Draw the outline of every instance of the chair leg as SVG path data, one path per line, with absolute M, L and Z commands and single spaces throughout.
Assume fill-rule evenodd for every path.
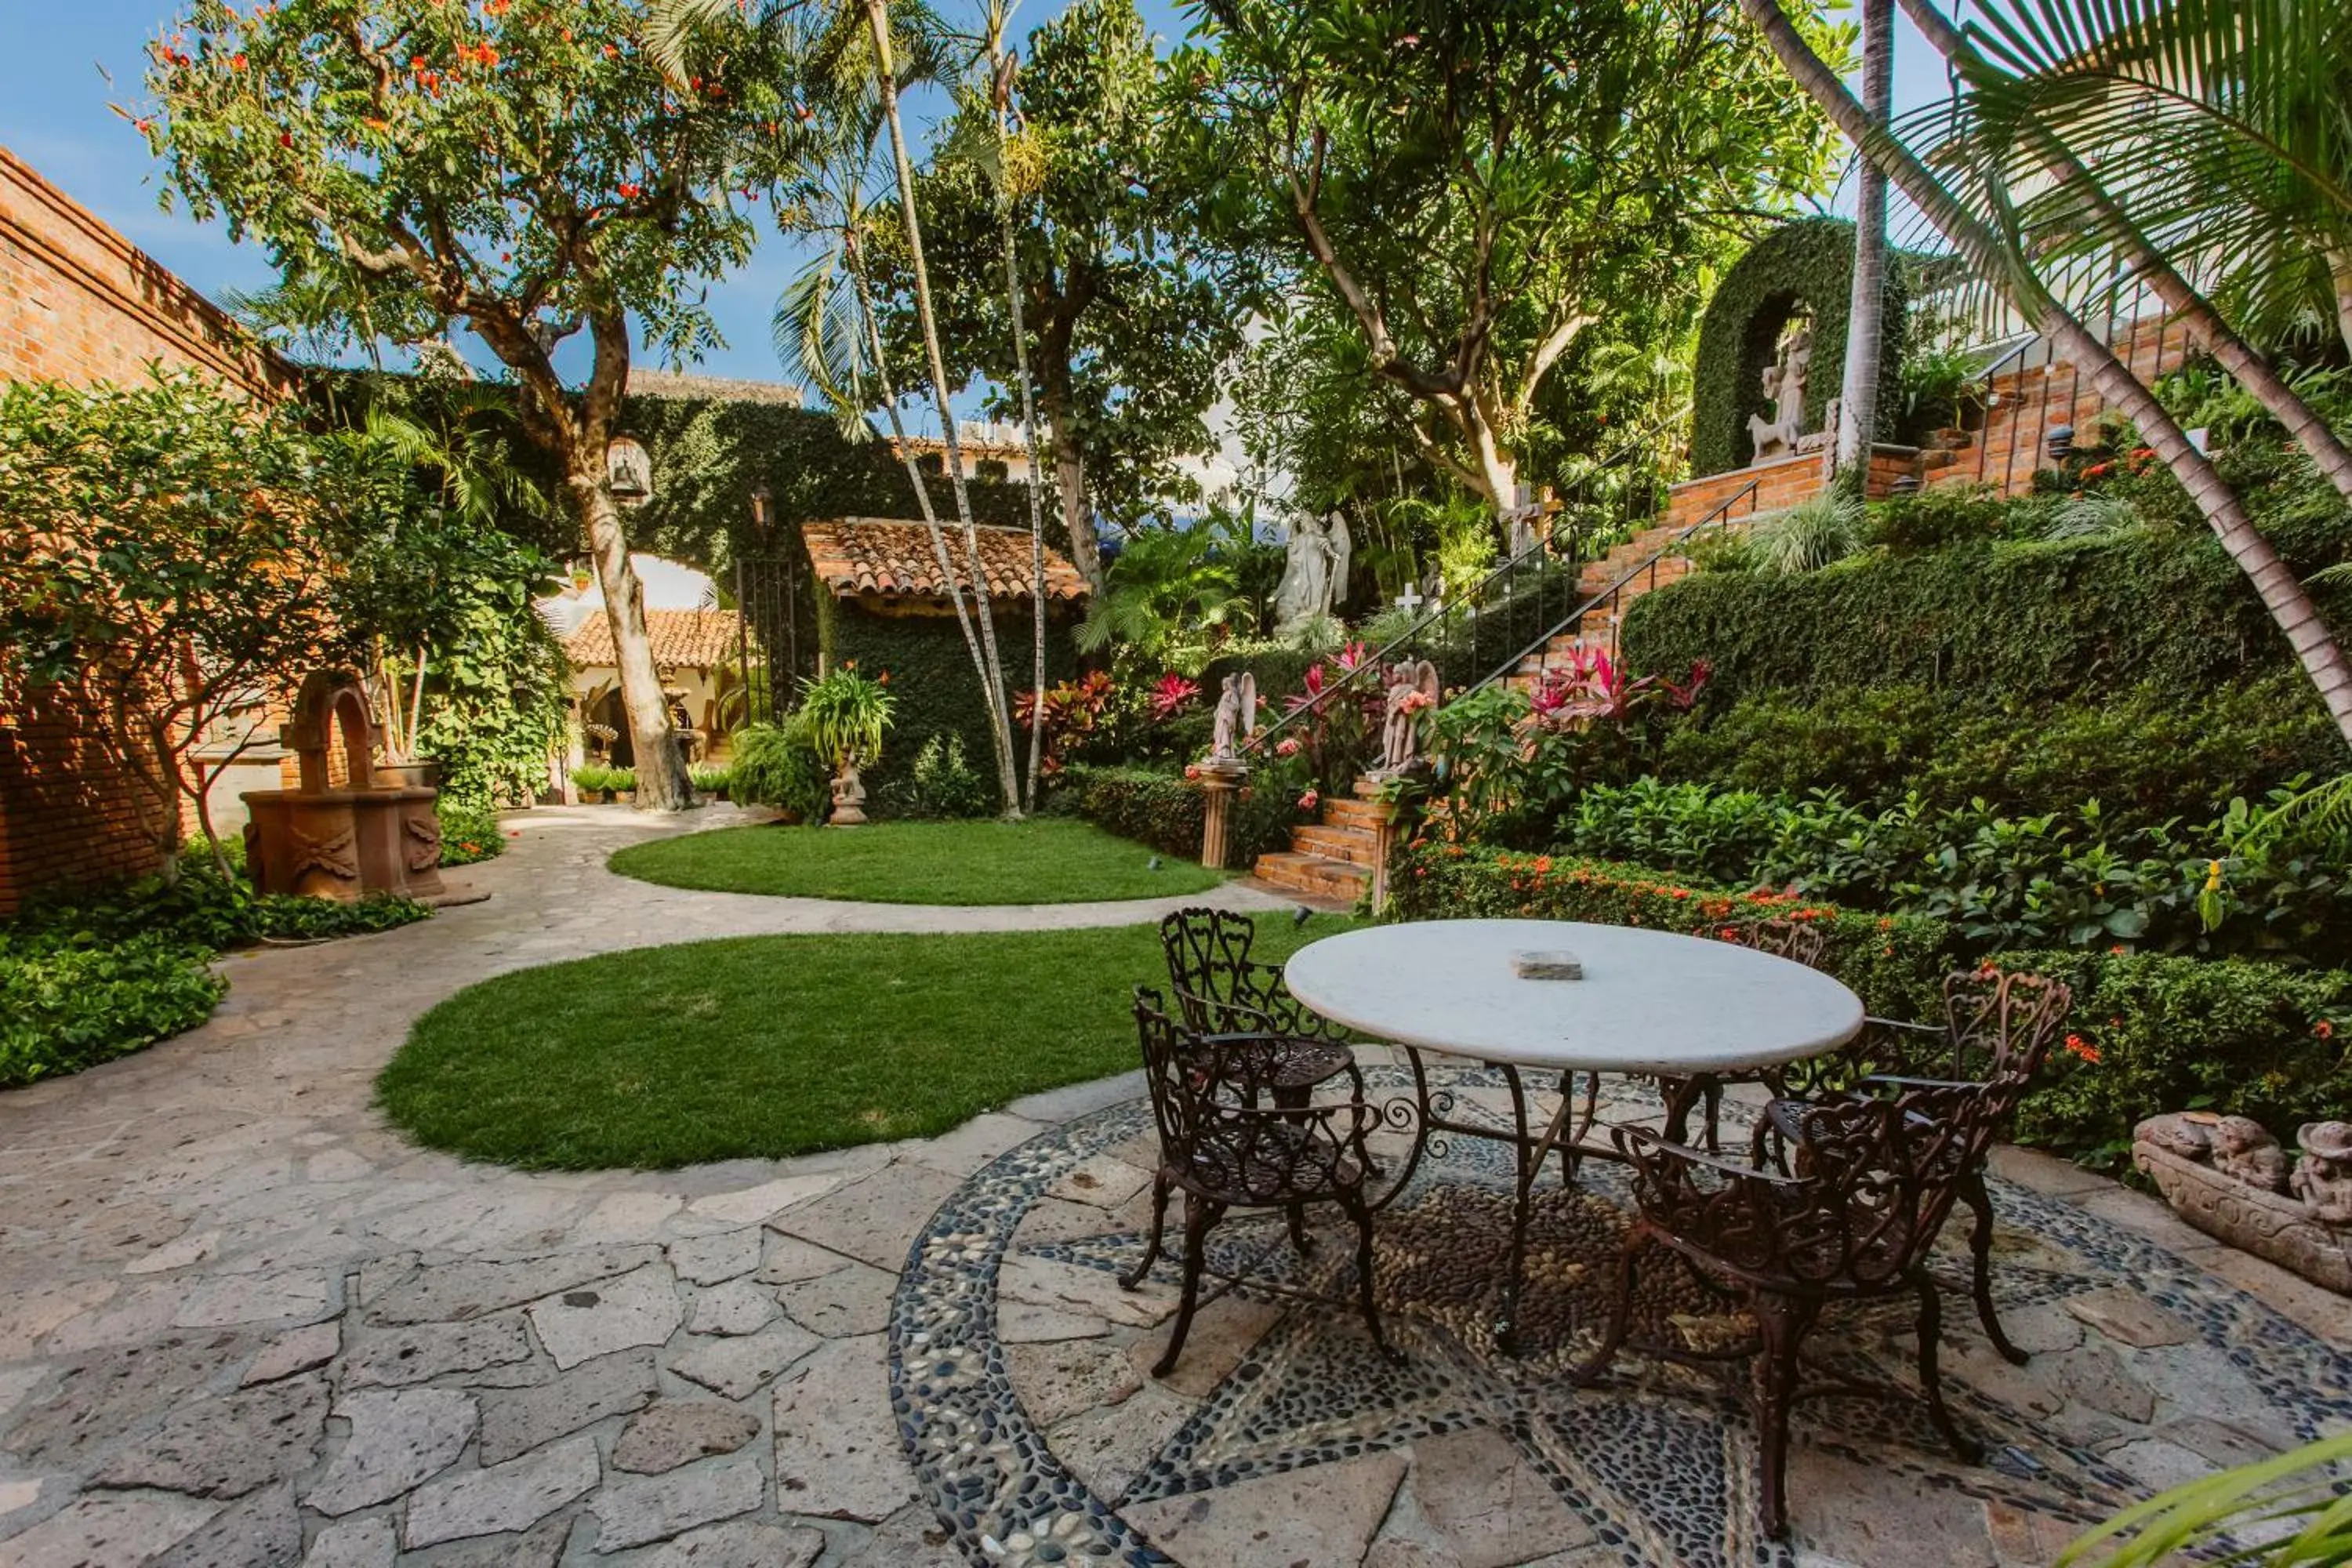
M 1959 1458 L 1973 1464 L 1982 1458 L 1981 1445 L 1959 1431 L 1947 1405 L 1941 1387 L 1938 1357 L 1940 1332 L 1940 1295 L 1932 1279 L 1921 1268 L 1914 1272 L 1913 1282 L 1921 1303 L 1917 1326 L 1919 1374 L 1932 1423 Z
M 1152 1370 L 1155 1377 L 1164 1378 L 1175 1368 L 1189 1331 L 1197 1305 L 1204 1261 L 1204 1235 L 1219 1215 L 1219 1206 L 1187 1192 L 1184 1216 L 1184 1255 L 1182 1262 L 1180 1308 L 1172 1326 L 1168 1347 Z
M 1382 1355 L 1392 1363 L 1402 1363 L 1402 1357 L 1386 1340 L 1377 1303 L 1373 1224 L 1371 1213 L 1359 1191 L 1342 1200 L 1343 1207 L 1358 1231 L 1357 1268 L 1360 1306 L 1371 1338 Z
M 1972 1290 L 1979 1317 L 1991 1344 L 2003 1358 L 2017 1366 L 2028 1363 L 2029 1354 L 2010 1341 L 2000 1324 L 1992 1298 L 1990 1263 L 1994 1220 L 1990 1195 L 1981 1171 L 1971 1170 L 1962 1180 L 1958 1195 L 1972 1211 L 1973 1219 L 1969 1239 L 1972 1258 Z
M 1152 1200 L 1152 1215 L 1145 1253 L 1134 1268 L 1118 1278 L 1123 1289 L 1133 1290 L 1139 1287 L 1160 1255 L 1171 1188 L 1164 1173 L 1156 1173 L 1153 1179 Z
M 1288 1206 L 1288 1227 L 1290 1237 L 1297 1253 L 1303 1258 L 1309 1254 L 1311 1244 L 1305 1227 L 1305 1205 L 1292 1202 Z
M 1799 1351 L 1817 1310 L 1812 1304 L 1785 1297 L 1759 1293 L 1751 1301 L 1760 1344 L 1753 1367 L 1760 1468 L 1759 1505 L 1762 1529 L 1769 1538 L 1784 1540 L 1788 1531 L 1786 1478 L 1790 1412 L 1799 1381 Z
M 1569 1372 L 1569 1382 L 1577 1388 L 1588 1387 L 1608 1370 L 1629 1333 L 1631 1312 L 1636 1289 L 1639 1254 L 1649 1244 L 1646 1234 L 1636 1230 L 1629 1233 L 1619 1257 L 1616 1293 L 1602 1342 L 1592 1356 Z

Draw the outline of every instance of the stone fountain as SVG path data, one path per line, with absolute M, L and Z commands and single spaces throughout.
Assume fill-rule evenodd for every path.
M 436 899 L 446 891 L 438 873 L 442 846 L 434 789 L 377 783 L 370 706 L 357 679 L 346 672 L 320 670 L 306 679 L 280 737 L 299 761 L 299 788 L 244 793 L 250 814 L 246 832 L 248 868 L 257 890 L 353 901 L 373 893 L 397 893 L 422 900 Z M 331 753 L 338 723 L 342 732 L 343 783 L 334 784 Z

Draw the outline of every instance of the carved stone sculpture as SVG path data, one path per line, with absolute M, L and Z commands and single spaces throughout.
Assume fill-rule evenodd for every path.
M 855 826 L 866 824 L 868 819 L 862 808 L 866 796 L 858 768 L 855 763 L 844 763 L 832 783 L 831 789 L 834 805 L 827 822 L 832 826 Z
M 2352 1127 L 2339 1121 L 2305 1124 L 2297 1137 L 2304 1154 L 2294 1172 L 2292 1194 L 2285 1191 L 2285 1157 L 2273 1138 L 2250 1119 L 2189 1112 L 2153 1117 L 2135 1128 L 2133 1159 L 2182 1219 L 2229 1245 L 2268 1259 L 2336 1292 L 2352 1294 Z
M 1395 777 L 1408 771 L 1418 759 L 1418 724 L 1421 714 L 1435 707 L 1443 695 L 1440 678 L 1433 662 L 1426 659 L 1396 667 L 1385 693 L 1381 762 L 1370 775 L 1376 778 Z
M 1753 447 L 1753 462 L 1760 463 L 1796 453 L 1802 426 L 1804 396 L 1811 352 L 1811 322 L 1800 319 L 1783 334 L 1777 357 L 1762 373 L 1762 391 L 1773 408 L 1770 419 L 1752 414 L 1747 423 Z
M 1257 700 L 1255 676 L 1247 670 L 1224 676 L 1213 720 L 1213 739 L 1209 762 L 1213 764 L 1238 763 L 1239 746 L 1255 728 Z
M 2352 1227 L 2352 1125 L 2336 1120 L 2303 1125 L 2296 1138 L 2302 1152 L 2292 1175 L 2293 1193 L 2311 1207 L 2319 1220 L 2330 1226 Z
M 1339 546 L 1320 520 L 1308 515 L 1293 528 L 1286 548 L 1286 566 L 1273 595 L 1276 634 L 1286 635 L 1308 620 L 1329 613 L 1332 602 L 1332 578 Z

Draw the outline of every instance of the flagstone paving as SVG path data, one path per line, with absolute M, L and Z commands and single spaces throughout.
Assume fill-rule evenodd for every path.
M 2168 1481 L 2352 1425 L 2352 1311 L 2179 1226 L 2150 1202 L 2044 1160 L 2010 1158 L 1999 1194 L 2007 1321 L 2036 1359 L 2019 1370 L 1990 1355 L 1965 1310 L 1947 1314 L 1962 1417 L 1995 1441 L 1991 1465 L 1954 1465 L 1902 1413 L 1826 1405 L 1801 1424 L 1792 1553 L 1751 1540 L 1745 1418 L 1725 1387 L 1628 1367 L 1593 1394 L 1569 1395 L 1556 1375 L 1586 1300 L 1582 1258 L 1622 1201 L 1607 1173 L 1548 1197 L 1527 1311 L 1535 1353 L 1512 1362 L 1482 1338 L 1498 1170 L 1475 1142 L 1432 1162 L 1382 1223 L 1381 1284 L 1403 1365 L 1370 1358 L 1352 1314 L 1235 1295 L 1205 1310 L 1172 1377 L 1148 1375 L 1174 1300 L 1167 1278 L 1119 1290 L 1151 1151 L 1131 1079 L 1037 1095 L 930 1142 L 666 1172 L 526 1175 L 415 1150 L 368 1108 L 373 1079 L 423 1008 L 488 974 L 615 948 L 768 931 L 1006 930 L 1151 919 L 1168 903 L 990 910 L 844 905 L 670 890 L 610 878 L 603 858 L 633 838 L 740 819 L 714 809 L 680 825 L 595 809 L 530 813 L 505 859 L 459 874 L 493 898 L 383 936 L 230 960 L 231 996 L 205 1028 L 91 1073 L 0 1097 L 0 1565 L 617 1565 L 943 1568 L 966 1563 L 1181 1562 L 1197 1568 L 1568 1568 L 1603 1563 L 2040 1564 L 2086 1516 Z M 1333 1238 L 1291 1269 L 1296 1283 L 1344 1291 L 1346 1250 Z M 1904 1342 L 1899 1327 L 1864 1315 L 1840 1342 L 1867 1360 Z M 1243 907 L 1281 907 L 1238 884 L 1210 896 Z

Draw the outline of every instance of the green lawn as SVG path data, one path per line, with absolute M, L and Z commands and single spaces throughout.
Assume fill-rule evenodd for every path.
M 948 1131 L 981 1111 L 1038 1090 L 1123 1071 L 1139 1064 L 1129 999 L 1135 983 L 1166 984 L 1156 925 L 1058 931 L 956 935 L 807 935 L 731 939 L 625 952 L 520 972 L 471 986 L 426 1013 L 378 1081 L 378 1100 L 394 1121 L 428 1147 L 531 1169 L 663 1168 L 742 1156 L 775 1157 Z M 1301 931 L 1280 913 L 1260 920 L 1257 957 L 1268 962 L 1354 922 L 1318 916 Z
M 667 886 L 718 891 L 936 905 L 1024 904 L 1128 900 L 1191 893 L 1214 886 L 1223 875 L 1069 818 L 1045 817 L 1011 823 L 991 821 L 881 823 L 845 829 L 774 826 L 727 828 L 655 840 L 621 849 L 609 861 L 614 872 Z

